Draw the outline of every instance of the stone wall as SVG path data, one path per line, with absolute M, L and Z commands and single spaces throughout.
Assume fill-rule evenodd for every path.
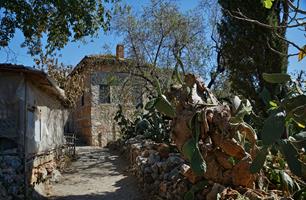
M 23 177 L 24 167 L 23 162 L 18 155 L 1 155 L 0 158 L 0 199 L 8 199 L 6 200 L 15 199 L 24 199 L 24 175 Z
M 71 111 L 71 116 L 72 116 L 70 120 L 72 120 L 73 127 L 75 134 L 77 134 L 78 139 L 84 142 L 88 145 L 91 145 L 92 141 L 91 130 L 92 132 L 91 119 L 91 102 L 90 81 L 90 76 L 85 78 L 84 82 L 85 86 L 84 94 L 83 95 L 76 104 L 76 105 L 75 109 Z
M 30 187 L 32 191 L 29 191 L 29 195 L 34 196 L 47 196 L 49 193 L 50 183 L 56 183 L 61 181 L 62 179 L 61 171 L 70 163 L 70 158 L 66 148 L 64 147 L 62 148 L 58 148 L 41 155 L 34 157 L 32 162 L 33 164 L 31 172 L 28 176 L 30 176 L 29 181 Z
M 39 170 L 45 168 L 49 168 L 51 162 L 58 163 L 64 143 L 64 128 L 67 117 L 67 113 L 59 100 L 56 96 L 52 95 L 41 89 L 39 85 L 31 80 L 26 81 L 20 74 L 1 74 L 1 82 L 6 80 L 5 84 L 0 85 L 0 91 L 7 91 L 0 94 L 0 100 L 1 104 L 0 113 L 1 117 L 0 124 L 6 127 L 1 127 L 0 142 L 0 199 L 25 199 L 26 188 L 31 189 L 35 193 L 35 188 L 39 183 L 43 183 L 47 179 L 40 179 Z M 54 177 L 58 165 L 49 169 L 50 177 Z M 5 107 L 5 105 L 15 104 L 18 105 L 18 109 L 12 109 L 9 106 Z M 6 117 L 1 113 L 9 113 Z M 7 88 L 8 81 L 10 84 L 10 88 Z M 29 189 L 27 194 L 32 195 Z M 25 99 L 27 104 L 25 109 Z M 10 122 L 8 126 L 6 121 Z M 25 123 L 27 128 L 25 132 Z M 15 124 L 13 127 L 10 124 Z
M 98 137 L 93 138 L 93 135 L 99 136 L 99 131 L 93 127 L 98 127 L 101 125 L 97 124 L 93 125 L 92 122 L 92 108 L 96 106 L 92 106 L 92 98 L 94 93 L 97 93 L 94 88 L 92 88 L 92 75 L 96 72 L 107 72 L 118 71 L 120 63 L 119 61 L 119 66 L 115 59 L 112 63 L 106 63 L 102 62 L 100 63 L 96 63 L 88 62 L 87 59 L 91 60 L 91 57 L 86 57 L 77 65 L 81 65 L 85 69 L 81 72 L 84 77 L 84 95 L 80 97 L 75 108 L 71 111 L 71 120 L 74 127 L 74 131 L 77 135 L 78 139 L 82 142 L 86 143 L 88 145 L 98 146 L 103 143 L 97 139 Z M 94 89 L 93 93 L 92 94 L 92 89 Z M 93 128 L 94 130 L 95 133 L 93 134 Z M 97 82 L 94 84 L 98 84 Z
M 143 86 L 139 87 L 133 87 L 136 85 L 140 86 L 142 81 L 138 78 L 131 75 L 129 72 L 128 63 L 121 59 L 117 59 L 116 57 L 100 56 L 90 56 L 85 58 L 77 65 L 76 70 L 79 69 L 85 77 L 84 84 L 85 82 L 84 95 L 80 99 L 72 114 L 75 127 L 75 131 L 80 139 L 85 141 L 87 145 L 100 146 L 105 146 L 110 141 L 117 139 L 120 133 L 115 121 L 113 119 L 118 109 L 118 104 L 124 105 L 127 111 L 135 109 L 135 104 L 140 103 L 139 99 L 143 99 L 143 94 L 142 90 Z M 100 95 L 100 85 L 110 85 L 110 103 L 102 103 L 99 101 Z M 83 98 L 84 105 L 81 103 Z M 132 67 L 131 70 L 135 70 Z
M 92 142 L 91 144 L 95 146 L 99 146 L 103 147 L 107 145 L 108 143 L 112 141 L 116 141 L 120 137 L 121 133 L 116 121 L 115 122 L 114 118 L 118 110 L 118 105 L 116 104 L 105 104 L 103 105 L 98 105 L 94 107 L 93 106 L 91 111 L 92 133 Z M 135 107 L 126 105 L 127 106 L 123 106 L 123 109 L 126 114 L 130 117 L 132 117 L 132 114 L 135 109 Z
M 65 168 L 69 160 L 65 148 L 58 148 L 43 154 L 37 155 L 27 160 L 27 170 L 25 175 L 24 160 L 21 156 L 14 153 L 4 155 L 3 152 L 0 156 L 0 199 L 16 200 L 21 199 L 19 200 L 25 199 L 26 193 L 30 198 L 34 197 L 38 198 L 43 196 L 47 196 L 48 192 L 48 187 L 51 182 L 57 182 L 61 180 L 61 175 L 60 171 Z M 27 183 L 25 181 L 25 177 L 26 175 L 26 179 Z M 25 182 L 27 185 L 25 188 Z M 27 191 L 24 189 L 27 188 Z
M 119 141 L 109 144 L 109 148 L 115 150 L 119 150 L 129 158 L 131 171 L 137 178 L 145 193 L 149 195 L 148 199 L 181 200 L 226 200 L 230 199 L 253 200 L 292 200 L 292 198 L 281 197 L 281 193 L 277 191 L 269 191 L 269 193 L 260 190 L 241 187 L 237 188 L 233 188 L 229 186 L 225 186 L 210 180 L 202 179 L 194 175 L 188 163 L 183 158 L 180 153 L 175 153 L 175 150 L 170 146 L 160 143 L 156 143 L 150 140 L 146 140 L 140 135 L 123 142 Z
M 128 74 L 124 73 L 102 72 L 95 72 L 91 77 L 91 124 L 92 128 L 91 130 L 92 140 L 91 144 L 95 146 L 106 146 L 109 141 L 114 141 L 120 137 L 120 133 L 115 120 L 114 119 L 115 115 L 118 110 L 118 104 L 123 104 L 125 112 L 131 114 L 135 109 L 135 99 L 126 99 L 125 96 L 134 97 L 135 95 L 127 93 L 133 90 L 133 87 L 123 86 L 124 83 L 128 84 L 127 83 L 130 78 Z M 110 94 L 100 94 L 100 88 L 99 88 L 101 84 L 110 86 Z M 109 103 L 100 103 L 99 99 L 101 95 L 109 95 L 110 101 Z M 128 102 L 123 102 L 126 100 Z
M 150 194 L 150 197 L 160 199 L 182 200 L 184 198 L 184 194 L 188 191 L 191 186 L 191 184 L 188 180 L 183 174 L 185 173 L 186 169 L 183 168 L 187 166 L 185 162 L 182 158 L 179 153 L 171 152 L 169 146 L 164 144 L 154 142 L 150 140 L 143 140 L 142 136 L 137 136 L 126 141 L 124 146 L 127 147 L 125 151 L 128 155 L 129 161 L 130 159 L 131 169 L 133 173 L 137 178 L 145 193 Z

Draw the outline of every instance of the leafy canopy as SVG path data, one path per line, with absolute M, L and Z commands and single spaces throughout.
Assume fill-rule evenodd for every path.
M 40 53 L 42 49 L 41 40 L 45 35 L 47 39 L 47 43 L 46 47 L 47 53 L 51 53 L 65 46 L 70 40 L 74 41 L 79 40 L 87 36 L 94 36 L 102 27 L 104 31 L 109 30 L 111 16 L 115 6 L 120 0 L 15 0 L 3 1 L 0 1 L 0 47 L 6 47 L 15 35 L 17 28 L 23 33 L 25 39 L 23 46 L 29 47 L 29 52 L 32 56 Z
M 171 67 L 175 67 L 182 70 L 195 72 L 204 75 L 210 51 L 206 33 L 209 26 L 209 20 L 204 18 L 202 13 L 196 10 L 191 10 L 184 12 L 180 11 L 177 5 L 173 1 L 165 0 L 166 1 L 151 0 L 151 3 L 144 7 L 140 11 L 134 12 L 132 9 L 118 15 L 115 19 L 114 28 L 118 34 L 123 35 L 125 46 L 127 50 L 128 56 L 132 58 L 139 63 L 146 63 L 165 68 Z
M 273 1 L 265 1 L 243 0 L 228 1 L 226 0 L 219 0 L 223 15 L 220 23 L 218 29 L 221 39 L 222 58 L 224 65 L 227 70 L 232 91 L 254 101 L 256 106 L 257 111 L 266 109 L 262 104 L 262 100 L 258 94 L 265 89 L 270 92 L 273 97 L 278 95 L 278 86 L 272 84 L 264 80 L 262 76 L 263 73 L 274 73 L 285 74 L 287 71 L 288 59 L 287 55 L 288 51 L 288 44 L 280 37 L 285 37 L 286 31 L 285 27 L 273 30 L 247 21 L 234 18 L 238 13 L 251 19 L 255 19 L 265 24 L 273 26 L 280 26 L 288 21 L 286 17 L 280 18 L 281 12 L 286 5 L 283 3 L 274 4 L 270 9 L 265 9 L 262 4 L 266 7 L 270 7 Z

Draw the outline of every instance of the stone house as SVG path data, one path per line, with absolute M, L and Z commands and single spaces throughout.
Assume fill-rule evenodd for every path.
M 132 113 L 136 106 L 142 103 L 144 96 L 143 86 L 145 82 L 134 74 L 133 70 L 136 70 L 132 61 L 124 58 L 124 47 L 121 45 L 117 45 L 116 56 L 110 55 L 101 55 L 85 56 L 74 69 L 71 74 L 71 76 L 78 74 L 85 74 L 84 79 L 84 92 L 79 101 L 73 113 L 73 118 L 75 129 L 79 138 L 84 141 L 87 145 L 98 146 L 105 146 L 110 141 L 117 139 L 119 135 L 119 131 L 114 120 L 114 116 L 118 110 L 118 104 L 123 105 L 126 111 Z
M 56 167 L 56 161 L 61 154 L 65 143 L 64 136 L 64 127 L 66 123 L 68 114 L 66 107 L 66 98 L 63 91 L 43 72 L 32 68 L 19 65 L 5 64 L 0 64 L 0 187 L 6 188 L 8 194 L 13 195 L 13 199 L 24 198 L 24 185 L 30 184 L 38 186 L 41 181 L 41 173 L 45 173 L 45 176 L 51 174 Z M 49 168 L 48 172 L 46 168 Z

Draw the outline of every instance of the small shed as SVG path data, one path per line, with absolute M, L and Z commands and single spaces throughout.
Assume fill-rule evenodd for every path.
M 66 98 L 64 92 L 42 71 L 29 67 L 19 65 L 5 64 L 0 64 L 0 164 L 0 168 L 9 168 L 6 173 L 0 173 L 0 183 L 2 183 L 9 193 L 13 193 L 22 195 L 24 186 L 30 183 L 34 184 L 39 181 L 35 175 L 35 170 L 40 169 L 45 165 L 53 162 L 58 157 L 57 152 L 61 151 L 65 143 L 64 134 L 64 128 L 67 120 L 68 112 L 66 108 Z M 6 183 L 7 179 L 13 180 L 13 183 Z M 17 179 L 22 177 L 23 181 Z

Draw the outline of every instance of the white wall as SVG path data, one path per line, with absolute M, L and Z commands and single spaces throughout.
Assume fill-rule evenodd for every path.
M 28 103 L 28 119 L 27 142 L 28 140 L 27 151 L 29 153 L 37 153 L 42 152 L 61 146 L 64 142 L 64 127 L 67 120 L 67 113 L 64 108 L 56 97 L 52 95 L 52 96 L 41 90 L 31 83 L 29 83 L 27 88 Z

